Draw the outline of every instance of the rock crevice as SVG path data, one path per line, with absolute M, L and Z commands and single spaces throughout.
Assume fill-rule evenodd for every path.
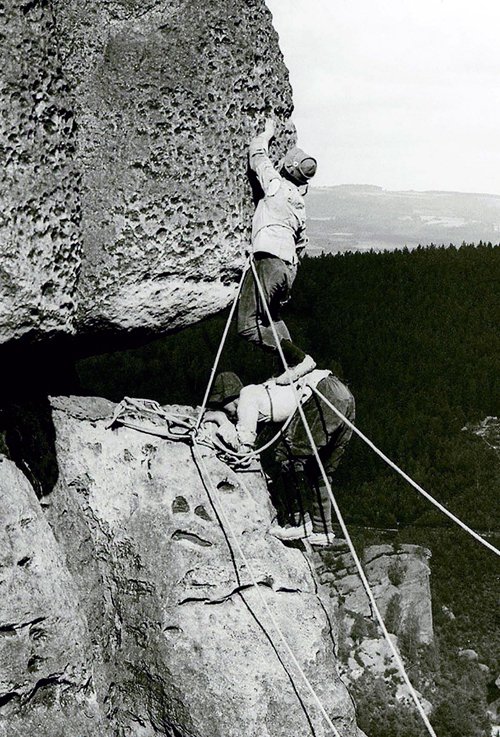
M 15 658 L 3 649 L 1 661 L 10 663 L 8 672 L 1 671 L 1 692 L 9 699 L 0 710 L 0 728 L 14 725 L 21 733 L 57 737 L 57 714 L 64 715 L 73 732 L 90 737 L 176 735 L 183 737 L 253 736 L 286 737 L 295 733 L 327 737 L 328 728 L 277 634 L 263 598 L 320 699 L 344 737 L 359 737 L 352 701 L 339 676 L 335 659 L 332 629 L 308 563 L 301 552 L 284 546 L 268 533 L 272 511 L 263 476 L 259 473 L 234 474 L 207 449 L 205 461 L 218 491 L 218 500 L 209 497 L 186 444 L 148 436 L 126 428 L 105 429 L 115 406 L 105 401 L 78 397 L 52 399 L 59 478 L 42 509 L 26 479 L 8 459 L 0 463 L 3 532 L 11 541 L 12 554 L 4 562 L 3 575 L 16 595 L 1 599 L 0 626 L 14 626 L 19 634 L 0 638 L 0 648 L 9 648 L 12 638 L 24 638 Z M 246 565 L 218 522 L 218 503 L 224 507 L 259 585 L 256 592 Z M 43 696 L 44 716 L 32 705 Z M 22 698 L 7 696 L 21 688 Z M 28 661 L 36 665 L 36 673 L 29 672 Z M 37 640 L 28 632 L 39 629 Z

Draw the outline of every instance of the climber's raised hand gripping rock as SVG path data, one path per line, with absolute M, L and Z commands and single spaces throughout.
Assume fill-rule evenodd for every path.
M 261 289 L 256 285 L 253 270 L 248 271 L 243 283 L 238 304 L 238 332 L 240 336 L 268 350 L 277 351 L 276 343 L 262 299 L 266 302 L 286 360 L 291 369 L 292 380 L 298 378 L 314 368 L 315 361 L 292 342 L 288 329 L 281 317 L 281 308 L 289 300 L 300 256 L 306 245 L 304 197 L 307 191 L 308 182 L 315 173 L 317 165 L 316 160 L 297 147 L 290 149 L 276 169 L 269 157 L 269 144 L 275 133 L 275 122 L 268 117 L 263 132 L 252 139 L 249 149 L 250 166 L 256 176 L 263 195 L 257 204 L 253 219 L 251 250 Z M 290 379 L 284 374 L 277 379 L 277 383 L 286 383 Z

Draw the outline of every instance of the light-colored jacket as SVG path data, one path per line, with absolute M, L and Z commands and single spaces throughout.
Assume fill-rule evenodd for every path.
M 285 422 L 296 410 L 296 394 L 290 385 L 277 385 L 272 379 L 261 384 L 244 386 L 240 392 L 237 413 L 237 431 L 240 444 L 253 445 L 256 438 L 258 422 L 273 422 L 280 423 Z M 328 370 L 315 369 L 294 383 L 302 404 L 312 395 L 312 388 L 317 386 L 320 381 L 332 373 Z
M 305 186 L 296 185 L 282 177 L 274 167 L 268 155 L 268 142 L 261 134 L 251 141 L 249 151 L 250 165 L 257 177 L 264 194 L 263 198 L 258 202 L 253 220 L 252 235 L 252 253 L 267 253 L 276 256 L 289 263 L 296 264 L 300 254 L 308 242 L 305 232 L 306 219 L 304 201 Z

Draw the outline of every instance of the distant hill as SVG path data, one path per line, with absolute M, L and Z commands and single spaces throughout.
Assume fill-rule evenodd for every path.
M 311 188 L 307 197 L 308 230 L 311 243 L 307 251 L 312 255 L 350 250 L 383 250 L 431 244 L 459 245 L 463 242 L 500 242 L 500 195 L 478 194 L 438 191 L 388 191 L 373 185 L 342 185 L 329 187 Z

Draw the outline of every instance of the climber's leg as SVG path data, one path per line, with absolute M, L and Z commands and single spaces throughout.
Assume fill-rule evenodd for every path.
M 292 345 L 289 331 L 285 323 L 281 318 L 281 307 L 289 300 L 292 286 L 296 273 L 296 268 L 286 263 L 277 257 L 264 254 L 256 254 L 254 258 L 255 266 L 269 312 L 280 341 L 287 341 Z M 267 350 L 276 351 L 276 342 L 269 321 L 266 310 L 261 298 L 259 289 L 254 277 L 253 271 L 249 270 L 244 278 L 238 305 L 238 334 L 245 339 L 257 344 Z
M 305 459 L 291 459 L 281 464 L 281 473 L 286 496 L 287 520 L 283 525 L 271 527 L 270 533 L 281 540 L 291 540 L 303 538 L 312 532 L 312 527 L 309 515 L 306 510 L 307 500 L 307 489 L 308 483 L 305 468 Z
M 290 298 L 291 290 L 296 274 L 296 267 L 286 263 L 277 257 L 264 254 L 255 254 L 255 265 L 258 277 L 275 331 L 279 339 L 285 360 L 288 366 L 292 368 L 292 381 L 316 367 L 314 360 L 292 342 L 287 326 L 281 318 L 281 308 Z M 253 271 L 249 270 L 244 278 L 238 305 L 238 334 L 245 339 L 258 345 L 266 350 L 277 352 L 277 347 L 274 332 L 270 325 L 267 312 L 261 298 L 260 291 L 254 277 Z M 288 375 L 283 374 L 276 378 L 278 383 L 289 383 Z

